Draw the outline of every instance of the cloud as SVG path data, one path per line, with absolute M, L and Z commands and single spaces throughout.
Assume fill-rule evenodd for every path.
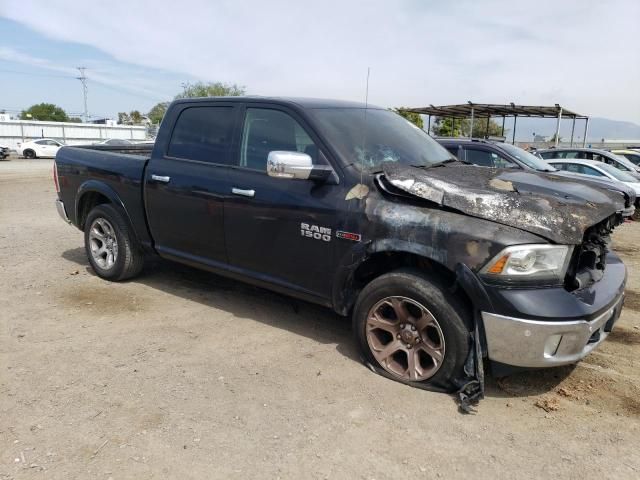
M 391 2 L 383 0 L 325 0 L 321 2 L 286 1 L 143 1 L 76 2 L 72 1 L 4 0 L 3 15 L 55 39 L 91 45 L 125 63 L 180 72 L 204 80 L 235 82 L 246 85 L 251 94 L 312 96 L 363 99 L 367 67 L 371 67 L 370 102 L 388 106 L 415 106 L 466 101 L 531 104 L 562 104 L 581 113 L 640 121 L 640 95 L 636 86 L 640 73 L 637 21 L 640 16 L 640 3 L 636 0 L 586 1 L 582 0 L 522 2 L 490 0 L 445 2 L 410 0 Z
M 132 78 L 128 70 L 125 75 L 118 75 L 116 70 L 123 70 L 122 67 L 112 65 L 106 65 L 100 62 L 90 61 L 87 64 L 90 71 L 90 81 L 112 88 L 122 91 L 126 91 L 152 99 L 156 101 L 163 101 L 170 97 L 165 93 L 150 89 L 143 85 L 149 81 L 142 78 Z M 48 59 L 41 58 L 24 53 L 10 47 L 0 46 L 0 60 L 7 61 L 24 65 L 43 69 L 62 74 L 66 77 L 73 78 L 77 78 L 80 74 L 79 69 L 61 65 Z M 112 72 L 107 74 L 100 72 L 106 68 Z

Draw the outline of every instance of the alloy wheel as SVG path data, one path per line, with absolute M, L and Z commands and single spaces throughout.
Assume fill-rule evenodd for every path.
M 432 377 L 440 368 L 444 359 L 445 351 L 445 340 L 440 326 L 433 314 L 425 307 L 418 302 L 409 298 L 400 296 L 390 296 L 379 301 L 369 311 L 366 323 L 366 336 L 369 347 L 374 357 L 383 368 L 390 373 L 405 380 L 414 381 L 423 381 Z

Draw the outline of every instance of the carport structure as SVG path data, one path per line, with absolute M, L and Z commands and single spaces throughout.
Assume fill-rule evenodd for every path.
M 517 105 L 513 103 L 507 104 L 481 104 L 469 102 L 465 104 L 438 106 L 430 105 L 426 107 L 409 108 L 403 109 L 412 112 L 428 116 L 428 133 L 430 130 L 432 117 L 451 118 L 454 126 L 456 119 L 470 119 L 471 127 L 468 136 L 472 136 L 474 121 L 479 121 L 486 118 L 486 133 L 488 133 L 489 123 L 492 117 L 502 117 L 502 136 L 504 137 L 505 118 L 514 118 L 513 125 L 512 143 L 515 143 L 516 130 L 518 117 L 556 118 L 555 146 L 558 146 L 559 138 L 560 123 L 563 117 L 572 119 L 571 140 L 571 147 L 573 143 L 576 119 L 585 120 L 584 134 L 582 146 L 585 146 L 588 129 L 589 117 L 569 110 L 557 104 L 553 106 L 533 106 Z

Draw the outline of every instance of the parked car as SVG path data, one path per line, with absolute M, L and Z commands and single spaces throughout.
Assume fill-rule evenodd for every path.
M 4 159 L 8 157 L 10 153 L 10 150 L 8 146 L 0 144 L 0 159 Z
M 640 180 L 640 167 L 636 165 L 629 160 L 608 151 L 590 148 L 554 148 L 550 149 L 538 150 L 537 152 L 544 160 L 559 159 L 568 159 L 593 160 L 603 162 L 612 165 L 617 168 L 628 173 Z
M 628 173 L 618 169 L 611 165 L 593 160 L 584 160 L 565 159 L 561 160 L 549 160 L 549 164 L 560 170 L 573 174 L 590 177 L 606 178 L 612 181 L 622 182 L 634 189 L 636 195 L 640 195 L 640 181 Z
M 105 280 L 120 281 L 140 274 L 146 253 L 191 265 L 332 308 L 338 314 L 352 317 L 354 336 L 367 365 L 384 376 L 411 385 L 481 394 L 483 356 L 495 366 L 547 367 L 577 362 L 607 338 L 621 312 L 626 278 L 625 265 L 607 246 L 608 234 L 623 221 L 624 201 L 619 194 L 531 171 L 481 168 L 459 162 L 423 131 L 388 109 L 341 101 L 252 97 L 181 99 L 170 104 L 149 157 L 85 148 L 64 147 L 57 154 L 54 171 L 57 209 L 62 218 L 84 232 L 85 249 L 92 269 Z
M 106 139 L 101 141 L 92 143 L 95 145 L 103 145 L 120 146 L 131 145 L 135 143 L 131 141 L 126 139 Z
M 511 144 L 486 140 L 453 137 L 455 138 L 437 138 L 436 140 L 460 160 L 466 162 L 481 166 L 530 170 L 546 173 L 552 175 L 577 179 L 572 174 L 558 170 L 548 162 L 521 148 Z M 624 217 L 632 217 L 637 207 L 637 192 L 631 187 L 617 181 L 612 181 L 605 177 L 589 176 L 581 177 L 581 182 L 594 186 L 617 192 L 623 196 L 626 208 Z M 575 190 L 573 195 L 580 196 L 579 191 Z
M 611 150 L 611 152 L 619 156 L 625 157 L 627 159 L 637 166 L 640 166 L 640 151 L 632 149 L 626 149 L 622 150 Z
M 58 151 L 63 145 L 61 142 L 53 139 L 44 138 L 42 139 L 34 140 L 18 144 L 18 152 L 25 158 L 53 157 L 55 157 Z

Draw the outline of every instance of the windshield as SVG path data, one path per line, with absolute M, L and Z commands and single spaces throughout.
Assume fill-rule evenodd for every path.
M 609 164 L 599 162 L 597 166 L 619 181 L 633 183 L 638 182 L 635 178 L 627 173 Z
M 395 162 L 407 165 L 426 167 L 445 161 L 456 159 L 445 148 L 441 146 L 425 132 L 397 114 L 388 110 L 356 108 L 319 108 L 310 110 L 310 114 L 315 120 L 322 133 L 329 138 L 345 162 L 372 171 L 379 170 L 383 162 Z
M 556 169 L 547 162 L 517 146 L 505 143 L 502 143 L 498 145 L 511 155 L 515 157 L 529 167 L 541 171 L 556 171 Z
M 638 166 L 640 166 L 640 153 L 624 153 L 612 152 L 619 156 L 620 156 L 624 157 L 633 163 Z
M 600 155 L 603 157 L 607 156 L 615 160 L 618 164 L 618 168 L 623 167 L 622 170 L 627 171 L 636 172 L 638 167 L 632 162 L 623 156 L 617 155 L 610 152 L 606 152 L 606 155 Z

